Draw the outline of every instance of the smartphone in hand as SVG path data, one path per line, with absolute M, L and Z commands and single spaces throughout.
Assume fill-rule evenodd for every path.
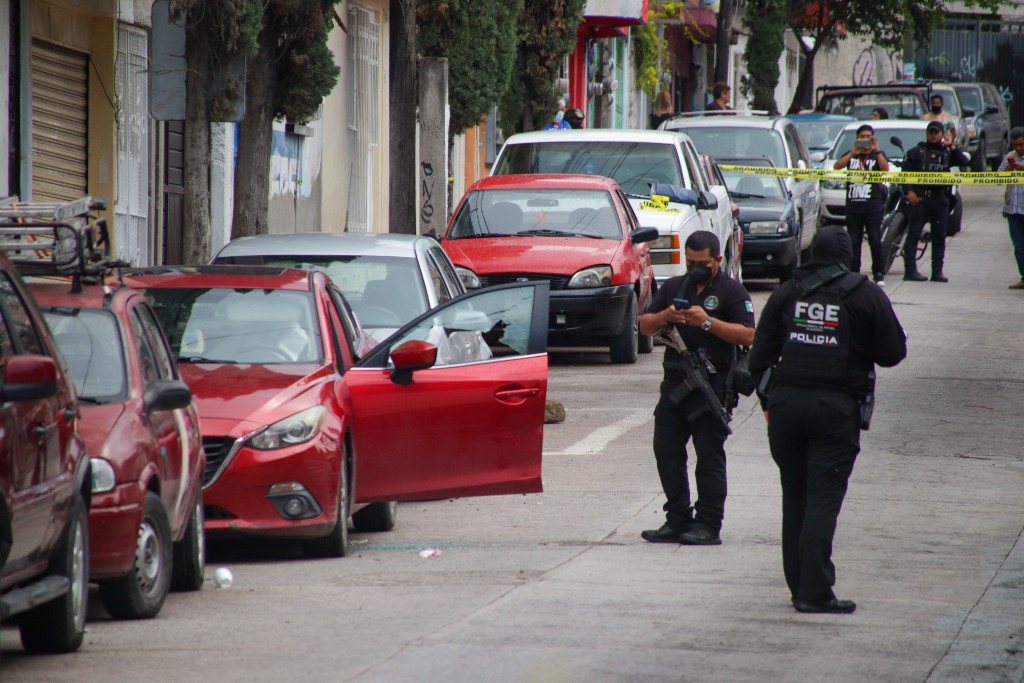
M 675 298 L 673 301 L 673 306 L 678 310 L 689 309 L 690 305 L 687 299 Z

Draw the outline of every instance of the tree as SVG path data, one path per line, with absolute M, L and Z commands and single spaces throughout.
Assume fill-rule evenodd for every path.
M 231 237 L 265 234 L 269 231 L 270 162 L 274 119 L 286 118 L 291 123 L 305 124 L 316 114 L 324 98 L 336 85 L 340 71 L 326 42 L 333 23 L 334 5 L 341 0 L 268 0 L 264 6 L 257 51 L 248 63 L 246 73 L 246 114 L 239 126 L 238 158 L 235 174 L 234 210 Z
M 784 32 L 786 23 L 785 0 L 751 0 L 747 6 L 744 22 L 750 34 L 744 56 L 747 67 L 747 74 L 743 79 L 741 88 L 745 96 L 750 97 L 752 101 L 752 108 L 758 110 L 766 110 L 774 114 L 779 112 L 773 95 L 780 76 L 778 61 L 784 49 Z
M 390 0 L 389 59 L 389 131 L 390 135 L 389 154 L 390 179 L 389 208 L 390 233 L 416 234 L 416 172 L 415 168 L 416 150 L 416 108 L 410 104 L 415 101 L 416 52 L 415 47 L 415 22 L 416 0 Z
M 564 60 L 576 46 L 578 24 L 582 21 L 586 0 L 526 0 L 517 22 L 519 28 L 518 47 L 509 87 L 500 101 L 501 117 L 507 133 L 537 130 L 542 127 L 556 110 L 559 96 L 555 85 Z
M 448 58 L 449 103 L 451 108 L 450 136 L 456 135 L 477 124 L 506 91 L 516 54 L 516 23 L 523 6 L 523 0 L 420 0 L 417 6 L 417 52 L 425 57 Z
M 224 79 L 222 87 L 212 92 L 208 84 L 223 75 L 220 70 L 238 56 L 252 54 L 255 48 L 255 32 L 262 9 L 260 0 L 172 0 L 170 10 L 173 17 L 186 19 L 186 60 L 188 67 L 186 78 L 186 113 L 184 146 L 185 166 L 184 191 L 184 245 L 182 258 L 185 263 L 207 263 L 210 257 L 210 214 L 209 199 L 210 121 L 221 120 L 241 89 L 241 84 L 231 79 Z
M 901 48 L 908 38 L 924 46 L 929 43 L 932 32 L 942 26 L 949 11 L 946 0 L 847 0 L 790 0 L 788 22 L 798 37 L 798 45 L 805 59 L 793 99 L 788 108 L 788 113 L 798 112 L 813 82 L 813 67 L 815 58 L 821 46 L 842 40 L 844 34 L 868 37 L 878 46 L 893 50 Z M 966 7 L 975 7 L 996 11 L 1001 0 L 961 0 L 960 4 Z

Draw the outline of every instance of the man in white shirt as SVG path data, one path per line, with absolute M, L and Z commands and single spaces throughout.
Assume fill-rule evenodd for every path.
M 1004 197 L 1005 204 L 1002 212 L 1007 220 L 1011 239 L 1014 249 L 1014 254 L 1021 279 L 1008 287 L 1012 289 L 1024 289 L 1024 185 L 1007 185 Z M 997 171 L 1024 171 L 1024 127 L 1014 127 L 1010 132 L 1011 144 L 1013 148 L 1006 156 Z

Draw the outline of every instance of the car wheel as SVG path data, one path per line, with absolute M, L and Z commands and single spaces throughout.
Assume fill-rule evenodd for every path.
M 99 582 L 100 594 L 107 610 L 114 618 L 123 619 L 151 618 L 158 614 L 170 589 L 173 557 L 173 543 L 169 519 L 160 497 L 150 490 L 145 496 L 142 519 L 139 527 L 134 564 L 128 574 L 120 578 Z
M 655 344 L 653 336 L 640 334 L 638 340 L 638 353 L 643 354 L 649 354 L 653 352 Z
M 63 596 L 34 608 L 20 616 L 20 633 L 24 649 L 31 653 L 57 653 L 70 652 L 79 648 L 84 636 L 88 594 L 88 515 L 84 501 L 80 495 L 76 494 L 60 549 L 51 561 L 50 574 L 66 577 L 70 580 L 70 588 Z
M 639 328 L 637 310 L 637 299 L 635 293 L 630 296 L 621 332 L 613 338 L 610 347 L 610 359 L 613 364 L 631 364 L 637 361 L 639 341 Z
M 206 543 L 204 525 L 205 524 L 202 491 L 200 490 L 197 495 L 183 538 L 178 542 L 174 543 L 173 552 L 173 566 L 171 584 L 171 591 L 193 591 L 198 590 L 202 587 L 204 580 Z
M 320 538 L 310 539 L 303 542 L 303 552 L 307 557 L 320 558 L 337 558 L 345 556 L 348 551 L 349 538 L 348 521 L 350 505 L 347 476 L 347 461 L 345 449 L 342 447 L 340 470 L 336 520 L 334 526 L 328 534 Z
M 392 501 L 374 503 L 367 506 L 354 513 L 352 517 L 353 527 L 359 532 L 382 532 L 392 530 L 395 526 L 397 514 L 397 501 Z

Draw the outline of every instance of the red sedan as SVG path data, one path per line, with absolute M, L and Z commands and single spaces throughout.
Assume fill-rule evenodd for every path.
M 550 283 L 549 344 L 553 346 L 608 346 L 612 363 L 635 363 L 638 353 L 653 350 L 653 338 L 639 335 L 638 318 L 646 309 L 656 285 L 647 243 L 658 238 L 657 228 L 642 228 L 617 181 L 595 175 L 495 175 L 478 181 L 469 188 L 453 214 L 441 243 L 468 288 L 520 281 L 543 280 Z
M 543 329 L 547 300 L 545 283 L 528 283 L 463 295 L 419 316 L 376 347 L 367 341 L 340 291 L 323 272 L 264 267 L 206 266 L 135 271 L 124 276 L 127 283 L 144 291 L 154 305 L 170 339 L 178 364 L 198 403 L 207 466 L 204 478 L 207 533 L 219 535 L 253 535 L 302 538 L 307 555 L 340 556 L 347 552 L 349 514 L 358 530 L 388 530 L 395 524 L 395 500 L 541 491 L 540 468 L 547 363 Z
M 45 316 L 76 388 L 81 414 L 78 429 L 91 456 L 93 501 L 89 516 L 90 537 L 89 578 L 98 582 L 103 603 L 112 616 L 120 618 L 148 618 L 158 614 L 170 589 L 198 590 L 204 581 L 205 543 L 201 487 L 204 462 L 199 433 L 199 421 L 188 386 L 180 380 L 163 332 L 150 305 L 140 293 L 111 281 L 111 289 L 89 284 L 74 292 L 69 281 L 34 280 L 30 287 Z

